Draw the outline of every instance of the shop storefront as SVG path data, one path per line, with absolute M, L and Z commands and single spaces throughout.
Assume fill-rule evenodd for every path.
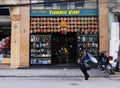
M 45 8 L 48 8 L 46 9 L 40 9 L 33 7 L 35 9 L 31 9 L 30 14 L 30 65 L 57 64 L 64 64 L 62 65 L 69 64 L 77 64 L 78 52 L 78 47 L 82 45 L 94 55 L 96 56 L 98 55 L 97 51 L 99 50 L 99 39 L 98 14 L 98 10 L 97 8 L 87 9 L 79 9 L 73 8 L 76 6 L 77 8 L 83 6 L 83 1 L 81 6 L 78 6 L 78 4 L 73 4 L 75 3 L 71 2 L 71 6 L 69 2 L 69 7 L 72 7 L 68 9 L 63 6 L 62 9 L 63 7 L 62 11 L 60 8 L 56 7 L 56 9 L 51 9 L 51 6 Z M 54 4 L 52 7 L 59 6 Z M 64 4 L 67 5 L 67 4 L 68 3 Z
M 9 47 L 10 51 L 8 56 L 11 58 L 9 62 L 10 64 L 10 68 L 14 68 L 27 67 L 35 65 L 43 66 L 47 65 L 48 66 L 56 64 L 55 65 L 55 66 L 61 64 L 63 65 L 68 64 L 71 66 L 71 64 L 77 65 L 78 51 L 78 47 L 81 45 L 85 46 L 92 54 L 96 56 L 98 55 L 97 51 L 100 50 L 107 50 L 109 51 L 108 22 L 108 3 L 103 3 L 107 1 L 105 0 L 100 0 L 98 3 L 98 0 L 45 0 L 22 0 L 17 2 L 17 3 L 21 4 L 28 3 L 31 5 L 25 6 L 20 6 L 12 7 L 10 8 L 11 12 L 11 30 L 8 31 L 9 35 L 3 37 L 2 36 L 0 41 L 4 40 L 5 39 L 9 39 L 11 40 L 9 44 L 12 47 Z M 8 3 L 14 4 L 12 3 L 17 1 L 15 1 L 11 2 Z M 53 3 L 48 3 L 51 2 Z M 1 43 L 4 44 L 6 43 Z

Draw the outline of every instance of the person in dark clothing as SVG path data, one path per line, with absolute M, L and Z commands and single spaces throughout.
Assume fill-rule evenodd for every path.
M 85 77 L 85 80 L 88 80 L 89 76 L 89 75 L 83 61 L 84 61 L 84 60 L 86 57 L 86 53 L 87 53 L 84 47 L 82 46 L 80 46 L 79 51 L 79 55 L 80 61 L 79 65 L 81 70 L 83 73 Z

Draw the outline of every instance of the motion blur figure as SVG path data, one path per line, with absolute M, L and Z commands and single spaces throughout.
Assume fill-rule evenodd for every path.
M 84 61 L 86 57 L 86 53 L 87 53 L 84 47 L 82 46 L 80 46 L 79 49 L 79 55 L 80 61 L 79 65 L 81 70 L 83 73 L 85 77 L 85 80 L 88 80 L 89 76 L 89 75 L 85 66 Z

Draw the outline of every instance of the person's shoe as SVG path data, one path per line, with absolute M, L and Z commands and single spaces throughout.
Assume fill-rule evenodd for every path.
M 85 77 L 85 80 L 88 80 L 89 76 L 90 77 L 88 73 Z
M 88 80 L 88 77 L 85 77 L 85 80 Z

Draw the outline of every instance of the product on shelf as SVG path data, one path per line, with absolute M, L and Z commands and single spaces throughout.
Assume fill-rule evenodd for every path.
M 51 35 L 31 35 L 31 55 L 30 53 L 31 57 L 31 64 L 51 64 Z

